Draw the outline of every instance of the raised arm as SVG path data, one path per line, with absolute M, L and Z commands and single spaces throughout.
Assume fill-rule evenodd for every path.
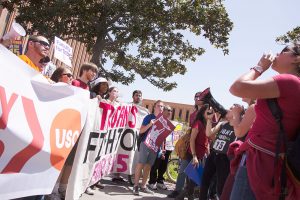
M 244 97 L 254 99 L 270 98 L 274 98 L 279 97 L 279 90 L 277 85 L 273 78 L 269 78 L 265 80 L 256 80 L 260 75 L 270 67 L 274 58 L 271 54 L 267 54 L 267 55 L 264 54 L 258 63 L 258 65 L 237 79 L 232 85 L 230 89 L 230 92 L 234 95 L 240 97 Z
M 236 137 L 240 138 L 245 136 L 252 125 L 254 121 L 256 116 L 254 108 L 254 104 L 253 104 L 249 106 L 245 113 L 243 117 L 241 117 L 241 111 L 237 110 L 239 109 L 235 107 L 232 109 L 232 113 L 233 117 L 230 120 L 230 126 L 231 124 L 234 128 L 234 132 L 236 136 Z

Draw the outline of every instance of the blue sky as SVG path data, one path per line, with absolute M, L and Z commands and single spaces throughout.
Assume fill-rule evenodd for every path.
M 245 0 L 241 1 L 227 0 L 224 3 L 231 20 L 234 24 L 234 27 L 230 34 L 229 47 L 229 55 L 224 56 L 222 50 L 213 48 L 204 38 L 193 38 L 190 34 L 186 34 L 186 38 L 194 45 L 206 48 L 206 53 L 201 56 L 194 62 L 190 62 L 186 63 L 187 71 L 185 75 L 177 75 L 169 79 L 171 81 L 177 81 L 178 87 L 169 92 L 165 92 L 153 86 L 148 81 L 141 79 L 138 75 L 135 82 L 127 87 L 120 84 L 113 84 L 119 88 L 121 95 L 121 100 L 126 102 L 131 101 L 132 90 L 139 89 L 143 91 L 143 98 L 150 99 L 160 99 L 165 101 L 189 104 L 194 104 L 193 98 L 195 93 L 209 87 L 211 88 L 211 92 L 217 101 L 221 103 L 224 107 L 228 108 L 234 103 L 242 103 L 240 98 L 232 96 L 229 92 L 229 88 L 233 81 L 252 67 L 256 65 L 263 52 L 269 52 L 270 50 L 275 54 L 285 47 L 275 42 L 276 37 L 284 34 L 293 28 L 300 25 L 300 0 Z M 276 74 L 270 70 L 261 76 L 261 78 L 269 77 Z

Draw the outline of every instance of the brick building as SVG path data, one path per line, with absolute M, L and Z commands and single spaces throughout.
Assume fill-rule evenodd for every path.
M 189 122 L 190 114 L 194 111 L 194 107 L 193 105 L 170 102 L 164 101 L 163 100 L 164 104 L 171 106 L 171 107 L 173 110 L 171 120 L 174 120 L 182 122 Z M 143 98 L 143 103 L 142 105 L 147 108 L 150 112 L 153 112 L 153 107 L 156 100 L 144 99 Z

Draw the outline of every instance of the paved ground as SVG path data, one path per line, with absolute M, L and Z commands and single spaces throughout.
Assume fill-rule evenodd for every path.
M 105 186 L 105 188 L 103 189 L 97 189 L 93 191 L 95 191 L 95 195 L 91 195 L 83 194 L 80 199 L 81 200 L 153 200 L 166 199 L 170 199 L 172 198 L 167 198 L 167 194 L 168 194 L 174 189 L 175 185 L 170 183 L 166 183 L 168 190 L 158 190 L 154 191 L 154 195 L 147 194 L 143 193 L 141 193 L 141 191 L 139 196 L 134 196 L 132 193 L 132 186 L 131 186 L 126 182 L 118 184 L 112 182 L 110 177 L 106 177 L 102 182 Z

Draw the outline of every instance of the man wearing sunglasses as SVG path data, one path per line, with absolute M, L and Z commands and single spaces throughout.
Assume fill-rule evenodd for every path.
M 29 37 L 27 45 L 27 49 L 25 54 L 19 56 L 20 58 L 34 69 L 39 72 L 43 71 L 42 70 L 40 66 L 40 60 L 44 58 L 49 55 L 50 44 L 48 40 L 45 37 L 41 36 L 33 35 Z

